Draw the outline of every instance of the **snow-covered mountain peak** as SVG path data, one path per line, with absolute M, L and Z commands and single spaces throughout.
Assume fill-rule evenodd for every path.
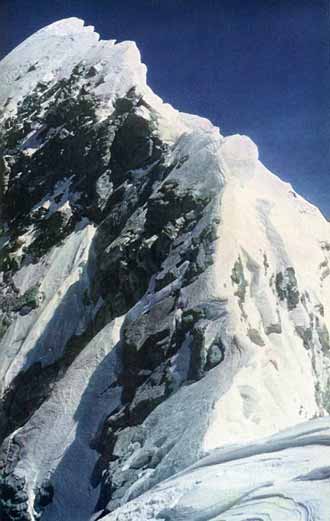
M 143 97 L 146 103 L 152 107 L 154 115 L 159 119 L 158 130 L 164 140 L 172 143 L 183 133 L 199 125 L 205 129 L 212 126 L 206 119 L 186 115 L 182 115 L 155 95 L 147 85 L 147 67 L 142 63 L 139 50 L 133 41 L 116 42 L 115 40 L 100 40 L 98 35 L 91 26 L 85 26 L 83 20 L 71 18 L 56 22 L 36 32 L 5 57 L 0 64 L 0 71 L 2 82 L 0 101 L 3 105 L 2 117 L 16 113 L 18 104 L 29 94 L 33 92 L 40 86 L 45 89 L 57 82 L 70 77 L 75 67 L 80 64 L 87 74 L 87 79 L 80 82 L 102 102 L 97 111 L 102 119 L 112 113 L 115 100 L 122 97 L 133 88 L 138 96 Z M 24 82 L 20 81 L 24 76 Z
M 94 26 L 86 26 L 84 20 L 74 17 L 65 19 L 59 20 L 41 29 L 36 34 L 44 33 L 60 35 L 66 36 L 83 32 L 88 31 L 94 32 L 95 30 Z M 99 39 L 99 34 L 95 33 L 98 37 Z
M 146 84 L 146 68 L 141 62 L 140 54 L 134 42 L 123 42 L 115 45 L 115 40 L 105 41 L 100 41 L 99 36 L 91 26 L 85 26 L 83 21 L 76 18 L 71 18 L 56 22 L 40 30 L 27 39 L 2 60 L 0 67 L 2 82 L 0 100 L 5 106 L 6 111 L 15 110 L 17 103 L 34 90 L 40 82 L 46 85 L 70 76 L 75 66 L 82 62 L 95 67 L 94 75 L 97 81 L 92 81 L 93 72 L 90 73 L 91 83 L 101 96 L 104 91 L 111 97 L 118 96 L 135 86 L 140 85 L 142 89 Z M 24 82 L 19 80 L 24 76 Z
M 248 464 L 243 488 L 234 486 L 234 503 L 228 504 L 228 489 L 219 487 L 228 469 L 221 466 L 224 458 L 245 459 L 247 448 L 225 449 L 201 463 L 201 487 L 195 488 L 194 469 L 175 478 L 168 502 L 166 484 L 147 497 L 146 510 L 139 500 L 121 511 L 120 507 L 220 447 L 253 441 L 330 412 L 330 225 L 318 211 L 260 163 L 257 146 L 246 136 L 224 136 L 207 119 L 179 112 L 159 98 L 147 85 L 146 68 L 134 42 L 105 42 L 78 18 L 57 22 L 30 37 L 0 63 L 2 112 L 0 118 L 0 271 L 0 518 L 6 521 L 94 521 L 110 513 L 109 520 L 166 519 L 212 519 L 230 509 L 234 519 L 242 497 L 251 492 L 251 469 Z M 279 521 L 278 510 L 295 513 L 300 490 L 290 469 L 290 490 L 271 488 L 272 499 L 278 492 L 281 503 L 271 499 L 265 517 L 261 497 L 267 497 L 262 474 L 257 489 L 262 491 L 247 511 L 257 519 Z M 260 454 L 286 447 L 281 480 L 285 481 L 295 447 L 290 434 L 251 445 L 257 469 Z M 222 495 L 216 503 L 205 492 L 212 480 Z M 313 454 L 312 446 L 298 465 L 305 476 Z M 315 440 L 326 445 L 321 433 L 328 420 L 315 422 Z M 312 427 L 291 430 L 309 437 Z M 323 471 L 315 467 L 308 483 Z M 319 503 L 317 513 L 327 506 Z

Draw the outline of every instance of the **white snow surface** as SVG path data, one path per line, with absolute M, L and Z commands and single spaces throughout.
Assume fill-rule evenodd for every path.
M 315 380 L 324 381 L 329 377 L 329 360 L 326 356 L 323 367 L 318 368 L 314 361 L 322 359 L 322 347 L 316 338 L 316 347 L 310 351 L 303 348 L 295 327 L 309 327 L 311 315 L 316 314 L 320 303 L 324 304 L 324 322 L 329 325 L 329 278 L 321 279 L 320 266 L 328 256 L 327 251 L 321 246 L 329 240 L 330 226 L 318 209 L 295 194 L 291 186 L 283 182 L 266 169 L 259 161 L 257 147 L 248 137 L 235 135 L 225 139 L 219 150 L 219 160 L 225 180 L 225 188 L 221 203 L 218 251 L 216 255 L 214 281 L 216 285 L 215 293 L 223 299 L 228 299 L 230 328 L 242 350 L 249 354 L 249 358 L 236 376 L 230 390 L 218 402 L 205 441 L 205 448 L 213 448 L 227 441 L 242 441 L 269 434 L 324 412 L 318 408 L 315 397 Z M 274 283 L 269 276 L 288 267 L 294 267 L 299 289 L 307 295 L 306 302 L 301 299 L 295 309 L 288 311 L 285 302 L 275 303 Z M 231 267 L 238 257 L 242 259 L 247 286 L 243 313 L 233 292 Z M 247 340 L 247 331 L 251 328 L 259 332 L 265 345 L 260 347 Z M 267 333 L 267 328 L 280 320 L 282 333 Z
M 329 417 L 312 421 L 258 442 L 228 447 L 216 450 L 193 466 L 163 482 L 133 501 L 129 502 L 109 515 L 104 517 L 104 521 L 257 521 L 327 521 L 330 510 L 330 497 L 328 492 L 330 484 L 330 426 Z

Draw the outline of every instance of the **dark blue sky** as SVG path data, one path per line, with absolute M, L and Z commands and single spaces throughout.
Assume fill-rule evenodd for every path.
M 149 84 L 162 98 L 181 110 L 205 116 L 221 128 L 222 134 L 245 133 L 257 143 L 262 160 L 268 168 L 293 184 L 294 188 L 308 199 L 319 206 L 326 215 L 330 216 L 330 135 L 329 0 L 74 0 L 0 0 L 0 55 L 2 56 L 39 28 L 61 18 L 76 16 L 95 26 L 103 39 L 136 40 L 148 69 Z

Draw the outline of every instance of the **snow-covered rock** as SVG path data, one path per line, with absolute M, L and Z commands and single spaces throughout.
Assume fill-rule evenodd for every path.
M 0 519 L 27 521 L 86 521 L 110 514 L 107 519 L 132 521 L 145 519 L 184 520 L 260 519 L 282 521 L 285 510 L 294 519 L 327 520 L 326 475 L 328 419 L 309 421 L 330 413 L 330 225 L 320 212 L 264 167 L 258 159 L 258 148 L 247 136 L 223 136 L 207 119 L 180 113 L 157 97 L 146 84 L 146 69 L 134 42 L 101 41 L 96 33 L 77 19 L 68 19 L 46 27 L 22 43 L 1 62 L 0 163 L 1 236 L 0 241 L 0 362 L 1 384 L 0 431 Z M 291 426 L 289 434 L 274 434 Z

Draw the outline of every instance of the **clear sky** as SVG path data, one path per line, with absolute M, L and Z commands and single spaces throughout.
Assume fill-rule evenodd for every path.
M 157 94 L 180 110 L 205 116 L 218 126 L 224 135 L 235 133 L 247 134 L 257 143 L 263 163 L 283 179 L 291 182 L 296 190 L 330 216 L 330 108 L 329 23 L 330 0 L 49 0 L 0 0 L 0 56 L 4 55 L 29 35 L 45 25 L 62 18 L 76 16 L 93 25 L 104 39 L 135 40 L 148 67 L 149 84 Z

